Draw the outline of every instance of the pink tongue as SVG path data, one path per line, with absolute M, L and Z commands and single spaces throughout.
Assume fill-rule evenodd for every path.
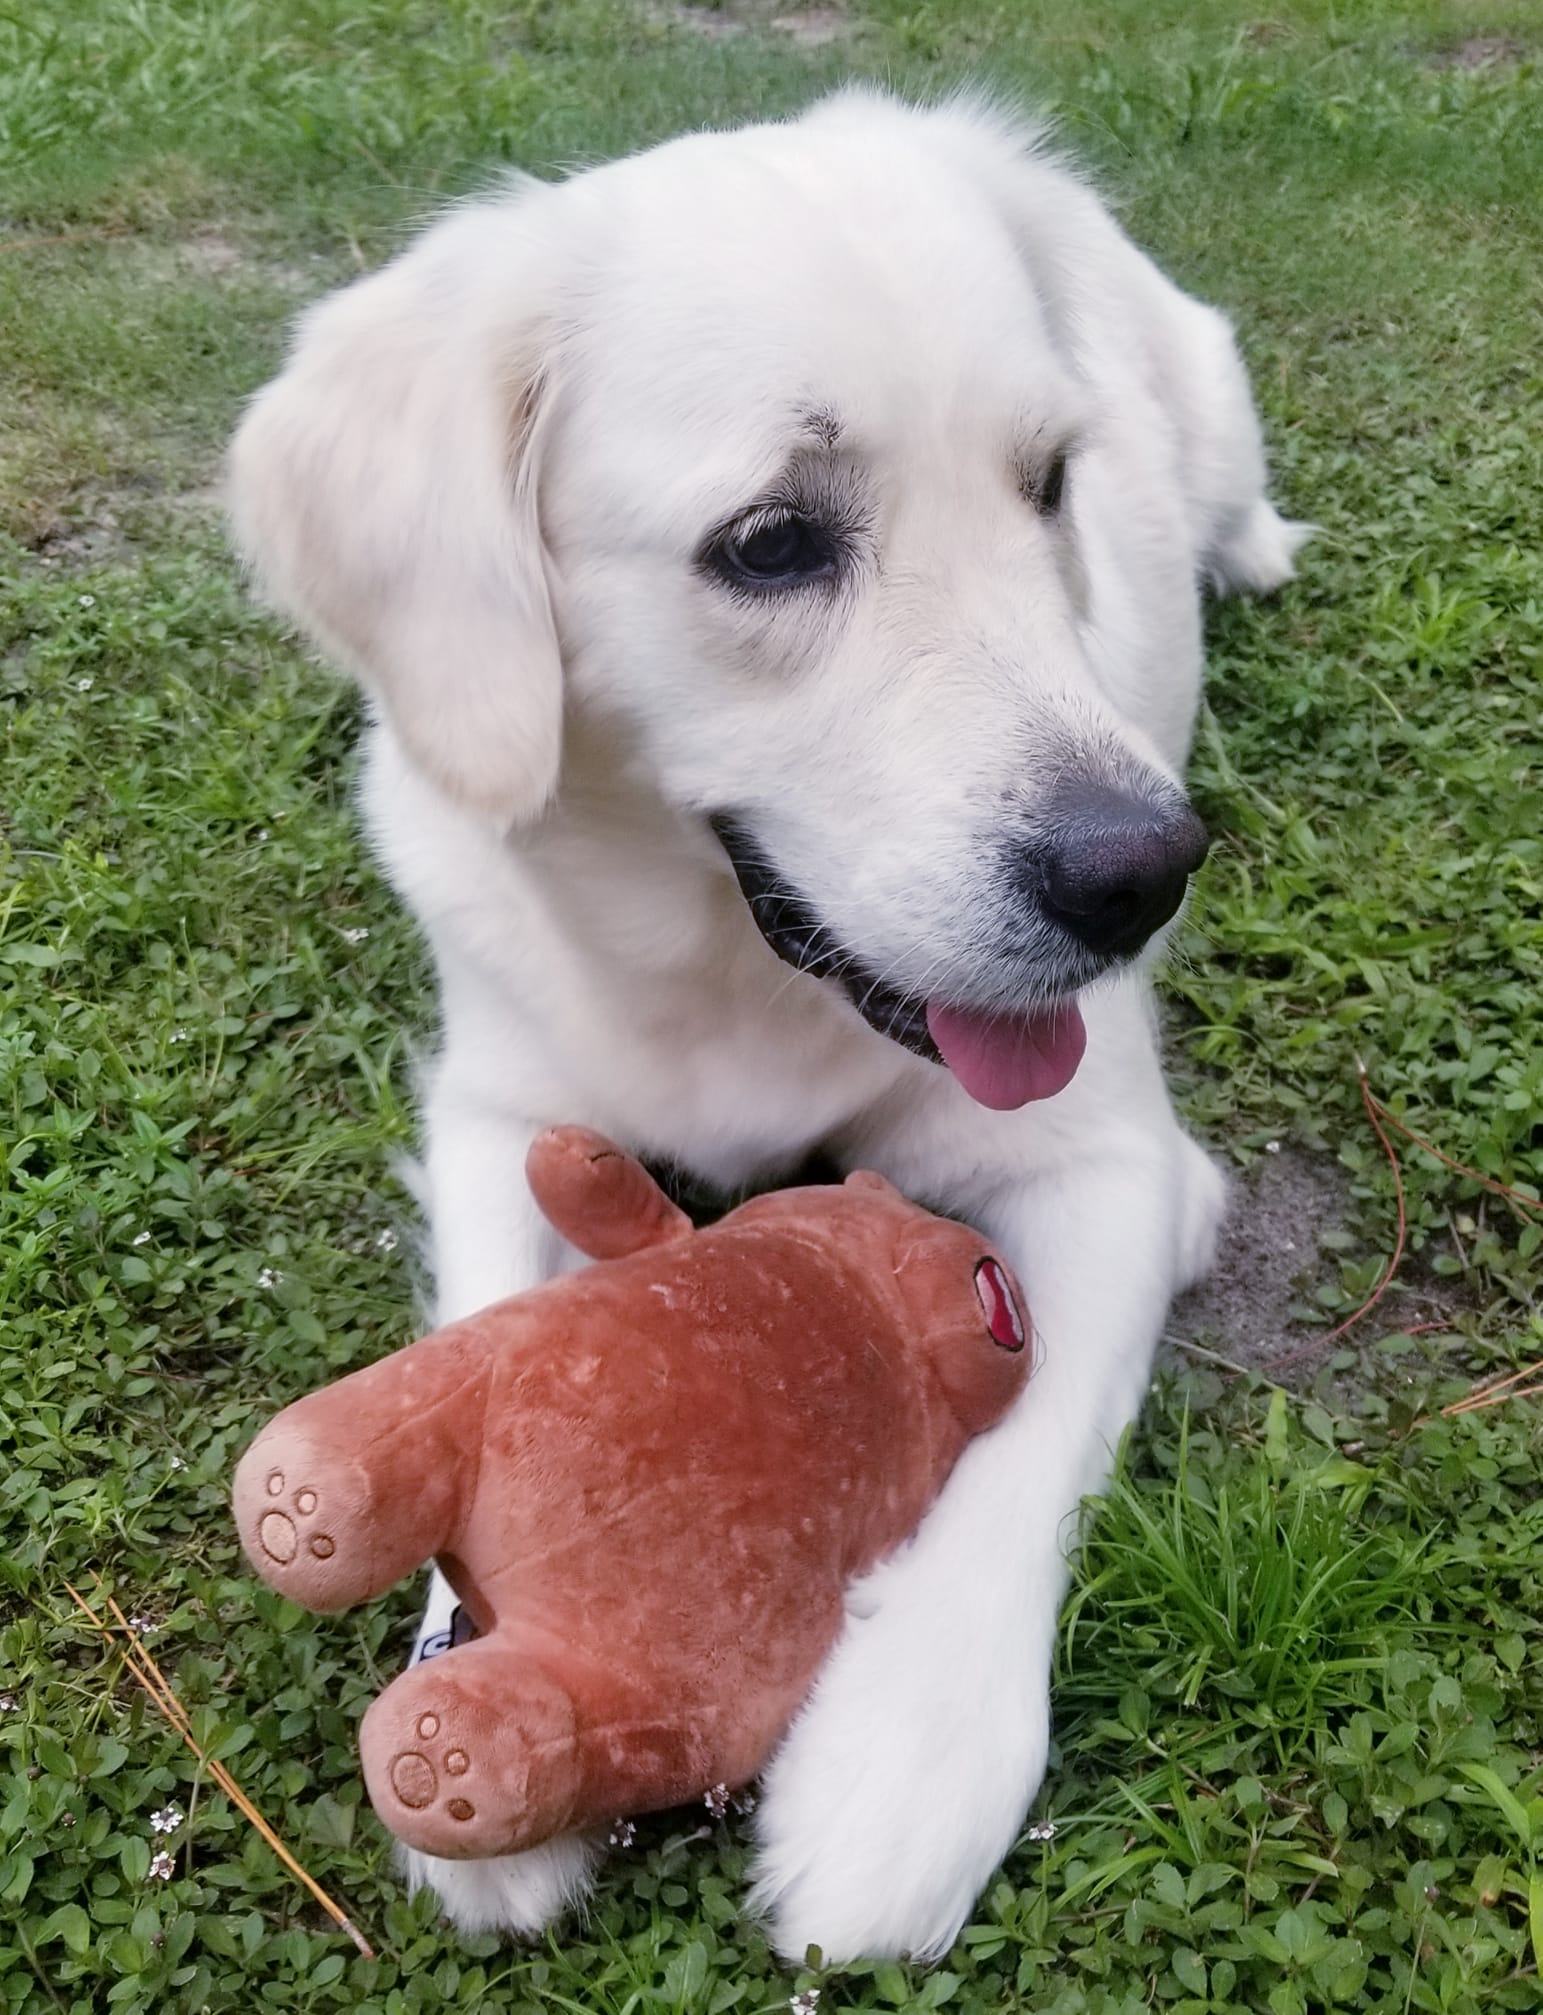
M 929 1004 L 926 1011 L 929 1033 L 948 1068 L 971 1097 L 984 1106 L 999 1110 L 1011 1110 L 1062 1091 L 1075 1074 L 1084 1053 L 1086 1033 L 1082 1015 L 1074 1003 L 1031 1015 L 995 1016 Z

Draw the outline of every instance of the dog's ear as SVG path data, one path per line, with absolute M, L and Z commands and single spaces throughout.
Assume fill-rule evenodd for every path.
M 412 761 L 454 799 L 508 824 L 534 817 L 555 789 L 560 757 L 562 694 L 560 653 L 541 545 L 536 489 L 547 376 L 543 335 L 553 301 L 538 194 L 511 196 L 454 213 L 390 265 L 319 304 L 302 319 L 285 369 L 252 403 L 231 450 L 229 497 L 238 542 L 268 594 L 378 699 Z

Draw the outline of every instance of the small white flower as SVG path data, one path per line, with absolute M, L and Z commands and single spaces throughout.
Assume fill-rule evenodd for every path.
M 820 2000 L 820 1988 L 812 1987 L 791 1997 L 789 2007 L 792 2015 L 816 2015 Z
M 19 1701 L 13 1692 L 0 1692 L 0 1714 L 8 1714 L 17 1710 L 19 1705 Z
M 1028 1827 L 1026 1836 L 1030 1841 L 1047 1842 L 1056 1836 L 1056 1826 L 1052 1819 L 1034 1823 Z
M 720 1783 L 711 1787 L 704 1795 L 704 1804 L 714 1819 L 723 1819 L 729 1807 L 729 1793 L 726 1784 Z
M 175 1863 L 171 1854 L 163 1850 L 157 1853 L 150 1862 L 148 1873 L 150 1878 L 168 1882 L 175 1872 Z
M 185 1815 L 177 1805 L 173 1804 L 152 1814 L 150 1822 L 153 1831 L 158 1834 L 172 1834 L 182 1825 Z
M 1281 1143 L 1277 1138 L 1264 1142 L 1264 1147 L 1266 1152 L 1272 1154 L 1278 1154 L 1281 1150 Z
M 147 1229 L 141 1231 L 134 1236 L 132 1243 L 135 1247 L 141 1247 L 150 1242 L 152 1233 Z
M 258 829 L 256 835 L 256 839 L 259 843 L 266 842 L 270 836 L 269 828 Z
M 344 928 L 341 933 L 344 940 L 351 945 L 357 945 L 366 941 L 370 934 L 368 927 L 357 926 Z
M 256 1285 L 261 1289 L 270 1290 L 282 1283 L 285 1274 L 280 1270 L 266 1265 L 259 1272 L 256 1278 Z
M 141 1636 L 147 1636 L 155 1633 L 158 1627 L 152 1618 L 143 1614 L 134 1614 L 127 1619 L 130 1629 Z
M 173 1043 L 182 1043 L 189 1040 L 189 1031 L 185 1028 L 174 1030 L 169 1039 Z
M 618 1818 L 613 1824 L 609 1837 L 609 1845 L 626 1849 L 634 1844 L 636 1831 L 634 1823 L 630 1819 Z
M 174 1454 L 169 1459 L 170 1468 L 173 1472 L 184 1471 L 187 1467 L 187 1463 L 180 1455 Z
M 89 675 L 75 680 L 76 690 L 80 692 L 88 692 L 93 688 L 94 680 Z
M 96 599 L 94 595 L 87 593 L 81 593 L 78 598 L 78 604 L 82 609 L 94 607 Z
M 377 1235 L 375 1241 L 376 1248 L 383 1252 L 390 1252 L 396 1249 L 399 1243 L 399 1234 L 393 1229 L 388 1227 L 381 1230 Z

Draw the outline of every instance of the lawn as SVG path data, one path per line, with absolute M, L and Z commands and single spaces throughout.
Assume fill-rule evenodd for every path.
M 1494 1182 L 1535 1195 L 1543 1181 L 1543 707 L 1543 69 L 1543 30 L 1528 0 L 1288 0 L 1256 13 L 1215 0 L 854 0 L 850 8 L 632 6 L 597 0 L 22 0 L 0 16 L 0 1275 L 0 2007 L 10 2011 L 762 2011 L 817 1987 L 820 2006 L 1092 2015 L 1536 2010 L 1543 2001 L 1543 1413 L 1535 1396 L 1446 1413 L 1476 1383 L 1543 1359 L 1538 1213 L 1508 1202 L 1399 1137 L 1410 1248 L 1379 1305 L 1330 1346 L 1311 1346 L 1365 1301 L 1393 1252 L 1397 1195 L 1355 1074 L 1406 1124 Z M 1295 584 L 1272 603 L 1217 608 L 1195 787 L 1220 840 L 1164 990 L 1175 1082 L 1197 1126 L 1236 1167 L 1246 1206 L 1222 1288 L 1175 1316 L 1171 1361 L 1091 1533 L 1063 1631 L 1056 1758 L 1034 1821 L 944 1967 L 785 1971 L 739 1908 L 750 1838 L 743 1818 L 666 1815 L 613 1856 L 591 1912 L 532 1950 L 457 1939 L 401 1891 L 356 1777 L 355 1722 L 410 1641 L 412 1592 L 342 1620 L 302 1617 L 243 1572 L 226 1506 L 234 1457 L 278 1403 L 409 1338 L 419 1290 L 412 1206 L 392 1167 L 413 1142 L 413 1065 L 433 1035 L 425 955 L 370 868 L 349 811 L 357 704 L 243 595 L 218 520 L 218 457 L 242 398 L 272 369 L 297 306 L 383 257 L 440 202 L 513 162 L 549 172 L 699 123 L 787 109 L 846 72 L 933 90 L 978 73 L 1037 96 L 1169 270 L 1234 313 L 1255 369 L 1285 508 L 1322 525 Z M 97 1572 L 147 1633 L 197 1732 L 375 1945 L 360 1958 L 207 1777 L 67 1598 Z

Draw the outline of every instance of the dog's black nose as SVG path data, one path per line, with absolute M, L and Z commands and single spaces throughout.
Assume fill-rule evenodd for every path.
M 1155 801 L 1107 786 L 1068 793 L 1058 806 L 1052 844 L 1042 859 L 1041 903 L 1043 912 L 1089 949 L 1105 956 L 1134 954 L 1179 909 L 1189 876 L 1204 860 L 1210 842 L 1200 819 L 1183 800 Z

